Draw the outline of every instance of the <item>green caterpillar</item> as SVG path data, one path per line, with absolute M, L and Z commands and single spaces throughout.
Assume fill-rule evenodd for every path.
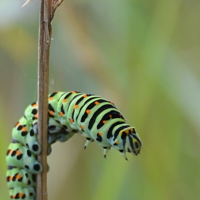
M 138 155 L 142 146 L 141 140 L 137 134 L 135 128 L 127 124 L 125 119 L 112 102 L 98 96 L 90 94 L 85 94 L 78 92 L 73 91 L 69 92 L 55 92 L 49 95 L 48 113 L 49 117 L 48 126 L 48 156 L 51 152 L 51 145 L 57 141 L 65 142 L 66 141 L 79 131 L 86 139 L 85 148 L 92 142 L 96 141 L 103 149 L 104 158 L 111 147 L 121 152 L 126 160 L 126 152 L 133 153 L 134 155 Z M 36 175 L 42 171 L 42 166 L 37 160 L 37 155 L 41 153 L 41 148 L 37 140 L 37 126 L 38 114 L 37 112 L 38 106 L 36 102 L 28 106 L 23 117 L 21 117 L 14 127 L 12 133 L 12 141 L 8 148 L 6 159 L 8 168 L 7 173 L 7 182 L 11 199 L 18 199 L 35 200 L 36 192 Z

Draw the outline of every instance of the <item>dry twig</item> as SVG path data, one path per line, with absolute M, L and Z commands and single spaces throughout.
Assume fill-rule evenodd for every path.
M 42 164 L 43 168 L 42 173 L 37 175 L 37 200 L 47 200 L 47 173 L 48 169 L 47 164 L 47 145 L 48 123 L 48 96 L 49 74 L 49 60 L 50 46 L 52 31 L 51 22 L 53 19 L 55 11 L 60 4 L 61 4 L 63 0 L 57 0 L 59 1 L 51 0 L 41 0 L 40 11 L 39 29 L 38 52 L 38 140 L 42 148 L 41 155 L 38 156 L 38 161 Z M 23 5 L 26 5 L 31 1 L 29 0 Z

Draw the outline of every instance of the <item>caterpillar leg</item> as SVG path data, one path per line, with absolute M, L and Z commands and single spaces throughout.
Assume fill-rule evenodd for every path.
M 57 121 L 52 118 L 49 118 L 48 135 L 48 144 L 52 144 L 56 142 L 57 141 L 64 142 L 68 140 L 70 138 L 76 133 L 72 131 L 69 131 L 67 127 L 62 125 Z
M 48 133 L 50 134 L 54 134 L 60 132 L 63 127 L 63 126 L 52 118 L 50 116 L 48 124 Z
M 103 147 L 104 150 L 103 151 L 104 158 L 106 158 L 107 154 L 111 147 L 112 146 L 108 147 Z
M 86 149 L 89 144 L 95 140 L 92 139 L 87 137 L 86 139 L 86 143 L 84 145 L 84 149 Z
M 128 161 L 127 157 L 126 156 L 126 151 L 122 150 L 119 150 L 119 152 L 121 152 L 123 157 Z

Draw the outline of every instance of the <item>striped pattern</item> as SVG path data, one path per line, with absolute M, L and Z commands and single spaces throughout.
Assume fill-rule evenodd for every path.
M 74 91 L 69 92 L 55 92 L 49 95 L 48 116 L 49 114 L 48 135 L 48 154 L 51 154 L 51 145 L 57 141 L 65 142 L 66 141 L 79 131 L 86 139 L 85 148 L 92 142 L 95 141 L 103 148 L 104 157 L 106 157 L 108 151 L 112 147 L 120 152 L 127 160 L 126 153 L 127 152 L 137 155 L 139 155 L 142 144 L 140 139 L 136 132 L 135 128 L 130 126 L 122 115 L 112 102 L 98 96 L 90 94 L 86 94 Z M 8 168 L 7 173 L 7 182 L 10 189 L 10 199 L 20 199 L 35 200 L 35 174 L 42 172 L 42 167 L 35 157 L 41 152 L 41 148 L 37 141 L 37 131 L 38 109 L 37 101 L 28 106 L 23 117 L 18 121 L 13 129 L 12 134 L 13 139 L 8 149 L 6 159 Z

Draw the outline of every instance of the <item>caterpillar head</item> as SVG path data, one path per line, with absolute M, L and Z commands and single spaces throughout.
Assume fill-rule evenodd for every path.
M 114 146 L 114 148 L 118 150 L 122 153 L 126 160 L 127 160 L 126 156 L 126 152 L 133 153 L 134 155 L 138 155 L 140 152 L 142 145 L 142 143 L 139 137 L 136 132 L 135 128 L 133 127 L 129 127 L 120 131 L 118 136 L 115 141 Z
M 127 128 L 121 131 L 120 132 L 121 137 L 122 137 L 124 149 L 126 151 L 134 154 L 137 155 L 139 154 L 142 146 L 142 143 L 139 137 L 136 132 L 136 129 L 134 127 L 130 127 L 128 128 Z

